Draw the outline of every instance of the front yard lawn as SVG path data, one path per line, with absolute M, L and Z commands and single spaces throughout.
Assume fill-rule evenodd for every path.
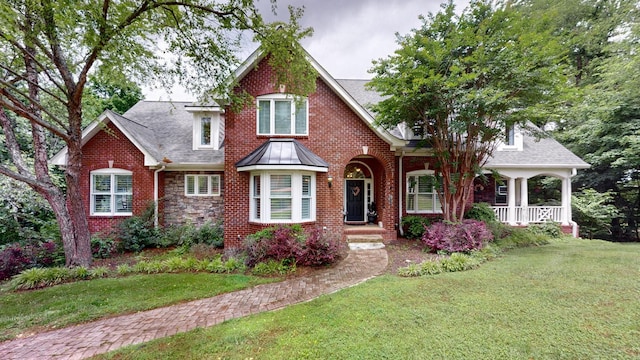
M 279 280 L 275 278 L 259 278 L 254 276 L 201 273 L 180 273 L 172 274 L 138 275 L 116 278 L 108 278 L 64 284 L 38 290 L 18 292 L 0 291 L 0 341 L 28 335 L 35 332 L 98 319 L 106 316 L 117 315 L 156 308 L 181 302 L 210 297 L 223 293 L 239 290 L 259 284 Z
M 132 346 L 98 358 L 131 359 L 153 359 L 164 358 L 187 359 L 380 359 L 585 359 L 592 358 L 623 359 L 640 358 L 640 244 L 622 244 L 591 240 L 562 239 L 545 246 L 513 250 L 475 270 L 414 278 L 402 278 L 392 275 L 384 275 L 360 285 L 282 310 L 229 321 L 207 329 L 200 329 L 136 346 Z

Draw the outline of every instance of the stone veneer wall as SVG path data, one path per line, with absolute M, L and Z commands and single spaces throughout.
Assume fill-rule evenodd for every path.
M 165 172 L 165 196 L 163 200 L 164 206 L 164 223 L 166 226 L 175 225 L 182 225 L 189 222 L 197 226 L 201 226 L 208 221 L 214 223 L 218 221 L 222 222 L 224 215 L 224 206 L 223 202 L 224 188 L 224 176 L 222 172 Z M 222 187 L 220 196 L 185 196 L 185 175 L 200 174 L 212 175 L 217 174 L 221 176 L 221 185 Z

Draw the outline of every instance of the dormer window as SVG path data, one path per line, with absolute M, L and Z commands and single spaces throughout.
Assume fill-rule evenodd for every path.
M 186 106 L 186 110 L 193 114 L 193 150 L 219 150 L 222 145 L 225 133 L 224 115 L 224 109 L 217 105 L 201 105 Z
M 516 125 L 507 125 L 502 132 L 503 136 L 498 141 L 497 151 L 523 151 L 523 135 L 521 129 L 516 129 Z
M 505 136 L 505 145 L 510 146 L 515 146 L 515 129 L 513 125 L 509 125 L 511 126 L 507 126 Z
M 296 101 L 293 96 L 284 94 L 275 94 L 271 95 L 259 97 L 257 101 L 257 135 L 308 135 L 308 116 L 307 103 L 306 99 Z
M 201 117 L 200 120 L 200 146 L 207 146 L 207 147 L 212 145 L 211 141 L 212 137 L 211 117 Z

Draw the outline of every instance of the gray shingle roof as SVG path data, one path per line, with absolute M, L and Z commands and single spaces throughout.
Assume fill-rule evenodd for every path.
M 523 151 L 494 151 L 493 157 L 489 160 L 485 166 L 489 168 L 512 167 L 539 167 L 588 168 L 589 165 L 562 145 L 557 141 L 551 137 L 542 138 L 538 140 L 533 135 L 523 132 Z M 379 94 L 364 87 L 370 80 L 336 80 L 342 87 L 373 116 L 376 115 L 370 111 L 370 105 L 376 104 L 385 98 Z M 393 135 L 402 139 L 402 134 L 398 128 L 388 130 Z M 407 142 L 407 147 L 415 147 L 416 140 Z
M 140 101 L 121 116 L 119 121 L 134 138 L 151 154 L 158 160 L 165 158 L 171 160 L 173 164 L 208 165 L 224 165 L 224 148 L 217 150 L 193 150 L 193 114 L 184 109 L 194 104 L 190 102 Z
M 484 166 L 488 168 L 527 167 L 560 168 L 588 168 L 589 165 L 562 145 L 557 141 L 551 137 L 542 138 L 538 140 L 533 135 L 523 132 L 523 151 L 494 151 L 493 155 Z
M 309 149 L 294 139 L 290 139 L 274 138 L 267 141 L 235 164 L 237 168 L 241 168 L 258 165 L 277 165 L 282 167 L 299 165 L 322 168 L 328 168 L 328 163 Z

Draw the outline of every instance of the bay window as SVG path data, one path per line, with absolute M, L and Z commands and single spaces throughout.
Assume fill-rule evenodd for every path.
M 250 178 L 250 220 L 255 222 L 268 223 L 292 223 L 315 220 L 315 173 L 297 172 L 271 172 L 262 171 L 253 173 Z

